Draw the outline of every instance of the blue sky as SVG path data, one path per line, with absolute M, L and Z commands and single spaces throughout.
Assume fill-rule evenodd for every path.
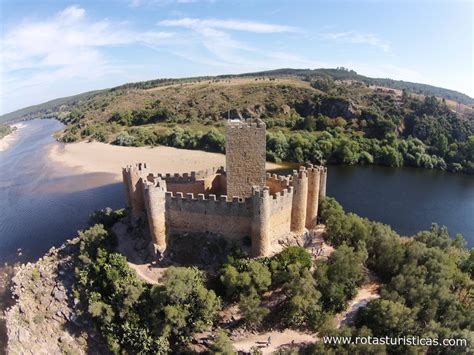
M 474 1 L 409 1 L 356 1 L 240 0 L 111 0 L 79 1 L 1 0 L 0 5 L 1 38 L 0 57 L 0 114 L 48 100 L 128 82 L 158 78 L 247 72 L 286 67 L 298 68 L 347 67 L 365 75 L 426 83 L 460 91 L 474 97 Z

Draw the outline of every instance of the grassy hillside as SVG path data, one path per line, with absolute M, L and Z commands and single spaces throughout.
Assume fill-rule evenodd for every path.
M 267 136 L 267 158 L 274 161 L 307 161 L 349 164 L 378 164 L 392 166 L 406 165 L 474 173 L 474 109 L 451 99 L 455 97 L 466 102 L 472 99 L 439 88 L 446 98 L 426 95 L 417 83 L 410 89 L 407 83 L 362 77 L 354 72 L 342 69 L 295 70 L 283 69 L 275 71 L 240 75 L 181 79 L 163 79 L 127 84 L 108 90 L 99 91 L 57 100 L 41 105 L 41 111 L 30 110 L 18 116 L 10 114 L 9 118 L 56 117 L 68 126 L 61 138 L 65 143 L 87 138 L 120 145 L 138 146 L 163 144 L 183 148 L 224 151 L 223 127 L 226 118 L 259 117 L 266 122 L 269 132 Z M 434 87 L 425 87 L 434 93 Z
M 82 101 L 95 96 L 104 91 L 98 90 L 67 97 L 55 99 L 41 104 L 31 106 L 9 113 L 0 116 L 0 123 L 5 123 L 36 118 L 56 118 L 63 112 L 69 112 L 70 109 L 76 105 L 80 104 Z
M 140 89 L 144 90 L 154 88 L 170 86 L 170 85 L 206 82 L 217 82 L 240 78 L 291 78 L 307 82 L 327 78 L 338 81 L 355 81 L 371 87 L 377 86 L 400 90 L 405 90 L 409 93 L 427 96 L 435 96 L 450 101 L 455 105 L 457 103 L 462 104 L 461 110 L 471 114 L 474 109 L 474 99 L 460 92 L 428 85 L 384 78 L 371 78 L 358 74 L 354 71 L 342 68 L 332 69 L 294 69 L 286 68 L 274 70 L 244 74 L 197 77 L 176 79 L 166 78 L 126 84 L 110 89 L 93 91 L 49 101 L 41 104 L 28 107 L 0 116 L 0 123 L 33 118 L 54 116 L 61 112 L 66 112 L 77 105 L 97 95 L 131 89 Z

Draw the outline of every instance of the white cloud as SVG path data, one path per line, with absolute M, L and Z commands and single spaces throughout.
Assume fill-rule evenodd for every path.
M 39 21 L 26 21 L 6 30 L 2 34 L 2 47 L 0 53 L 0 72 L 2 84 L 2 107 L 0 111 L 4 112 L 16 107 L 11 107 L 12 103 L 5 98 L 20 88 L 25 87 L 25 82 L 29 87 L 40 85 L 44 88 L 49 88 L 60 85 L 64 86 L 64 81 L 91 80 L 95 78 L 104 77 L 120 70 L 120 66 L 116 64 L 116 60 L 107 56 L 104 50 L 112 47 L 137 44 L 148 46 L 156 46 L 174 35 L 169 32 L 147 31 L 135 31 L 128 28 L 127 24 L 114 22 L 107 20 L 92 21 L 88 19 L 85 9 L 77 6 L 71 6 L 53 15 L 50 19 Z M 43 89 L 38 97 L 24 98 L 24 104 L 32 104 L 31 100 L 43 98 L 44 92 L 49 90 Z M 70 94 L 70 91 L 61 95 Z
M 390 45 L 385 41 L 381 39 L 376 35 L 371 33 L 363 33 L 356 31 L 352 30 L 352 31 L 339 32 L 335 32 L 321 33 L 320 36 L 326 39 L 338 41 L 343 43 L 362 44 L 373 46 L 381 49 L 387 53 L 390 49 Z
M 159 21 L 159 25 L 168 26 L 182 27 L 194 29 L 205 28 L 242 31 L 257 33 L 271 33 L 294 32 L 299 32 L 299 29 L 295 27 L 282 25 L 272 24 L 259 22 L 236 20 L 203 19 L 195 18 L 182 18 L 180 19 Z
M 179 27 L 185 29 L 175 34 L 175 39 L 179 39 L 179 45 L 174 46 L 170 51 L 174 54 L 191 61 L 208 66 L 212 73 L 255 71 L 278 68 L 284 66 L 308 66 L 309 62 L 302 58 L 276 50 L 265 50 L 251 45 L 235 38 L 233 31 L 240 31 L 263 34 L 267 34 L 287 32 L 291 34 L 300 30 L 295 27 L 251 21 L 239 20 L 205 19 L 191 18 L 180 18 L 182 19 L 160 21 L 157 25 Z

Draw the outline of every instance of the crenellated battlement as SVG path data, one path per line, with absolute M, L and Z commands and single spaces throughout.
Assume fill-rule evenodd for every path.
M 248 128 L 253 129 L 262 129 L 266 130 L 266 125 L 261 119 L 257 118 L 253 119 L 239 120 L 228 120 L 227 127 L 231 129 L 244 129 Z
M 206 197 L 204 194 L 182 193 L 181 192 L 173 193 L 169 191 L 165 193 L 166 207 L 173 211 L 178 211 L 186 214 L 187 218 L 191 219 L 193 215 L 199 214 L 202 217 L 196 217 L 202 219 L 206 216 L 211 215 L 227 216 L 228 218 L 239 217 L 245 217 L 250 218 L 252 214 L 252 201 L 250 198 L 244 199 L 236 197 L 230 198 L 224 195 L 218 196 L 212 194 Z M 221 226 L 220 228 L 225 228 L 225 226 Z
M 133 164 L 130 164 L 123 168 L 122 169 L 123 172 L 127 172 L 129 173 L 138 171 L 140 172 L 144 172 L 148 170 L 146 163 L 137 163 Z
M 290 181 L 291 175 L 280 175 L 273 173 L 267 173 L 266 175 L 266 179 L 267 181 L 271 181 L 277 183 L 288 186 Z
M 308 177 L 308 172 L 304 166 L 302 166 L 298 169 L 300 170 L 293 170 L 292 174 L 290 176 L 290 181 L 300 180 L 304 179 Z
M 150 189 L 155 189 L 166 192 L 167 191 L 167 187 L 166 180 L 163 179 L 158 176 L 152 176 L 148 175 L 148 178 L 142 180 L 144 187 L 145 190 Z
M 210 169 L 189 172 L 180 174 L 181 173 L 176 173 L 172 174 L 168 173 L 162 174 L 164 173 L 153 174 L 154 178 L 158 177 L 165 180 L 170 183 L 183 183 L 196 182 L 194 181 L 205 179 L 212 176 L 219 174 L 225 174 L 225 168 L 222 166 L 218 167 L 214 167 Z

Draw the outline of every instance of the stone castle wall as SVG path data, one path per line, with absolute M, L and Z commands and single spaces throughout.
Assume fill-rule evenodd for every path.
M 290 186 L 290 175 L 286 176 L 268 173 L 266 175 L 266 184 L 270 189 L 270 193 L 273 194 L 279 193 Z
M 292 208 L 293 192 L 293 188 L 294 187 L 290 186 L 271 196 L 270 213 L 269 232 L 271 236 L 277 236 L 276 239 L 278 239 L 287 235 L 291 232 L 291 222 Z
M 251 234 L 252 205 L 248 199 L 243 201 L 239 198 L 227 199 L 227 196 L 216 196 L 211 194 L 206 198 L 204 194 L 195 195 L 190 193 L 185 195 L 179 192 L 175 194 L 168 192 L 166 194 L 166 214 L 168 234 L 197 231 L 208 232 L 224 236 L 228 239 L 238 241 L 242 238 Z
M 252 194 L 252 187 L 257 186 L 261 188 L 265 187 L 266 173 L 265 167 L 266 157 L 266 130 L 265 125 L 260 119 L 255 122 L 250 123 L 239 121 L 235 122 L 230 120 L 226 127 L 226 159 L 227 181 L 227 196 L 250 197 Z
M 143 165 L 124 169 L 124 180 L 127 199 L 131 201 L 132 212 L 135 210 L 139 216 L 147 215 L 151 235 L 154 242 L 160 250 L 164 250 L 170 235 L 196 232 L 211 233 L 237 243 L 242 243 L 247 236 L 252 239 L 252 254 L 256 256 L 268 255 L 272 243 L 287 236 L 291 233 L 299 235 L 303 234 L 306 228 L 313 228 L 317 221 L 317 207 L 321 191 L 321 184 L 327 174 L 326 168 L 312 166 L 302 167 L 289 176 L 266 175 L 267 186 L 262 188 L 255 186 L 252 190 L 252 196 L 247 198 L 229 197 L 225 195 L 184 193 L 183 191 L 170 191 L 169 184 L 186 191 L 187 187 L 195 188 L 197 184 L 211 177 L 215 180 L 226 177 L 226 171 L 220 171 L 219 175 L 202 176 L 202 180 L 190 178 L 191 174 L 175 175 L 151 175 Z M 142 191 L 142 203 L 136 196 Z M 142 175 L 135 184 L 130 183 Z M 203 185 L 199 185 L 203 191 Z
M 143 181 L 147 180 L 147 176 L 150 173 L 145 163 L 138 163 L 134 165 L 129 165 L 122 169 L 122 173 L 124 185 L 126 196 L 127 206 L 131 209 L 133 218 L 137 218 L 141 217 L 145 210 L 145 206 L 143 188 Z
M 166 181 L 167 185 L 167 190 L 172 192 L 192 193 L 196 195 L 202 193 L 206 195 L 212 194 L 221 195 L 226 195 L 226 177 L 224 167 L 219 167 L 206 170 L 194 171 L 189 173 L 177 174 L 152 174 L 147 178 L 151 181 L 158 179 L 162 179 Z

